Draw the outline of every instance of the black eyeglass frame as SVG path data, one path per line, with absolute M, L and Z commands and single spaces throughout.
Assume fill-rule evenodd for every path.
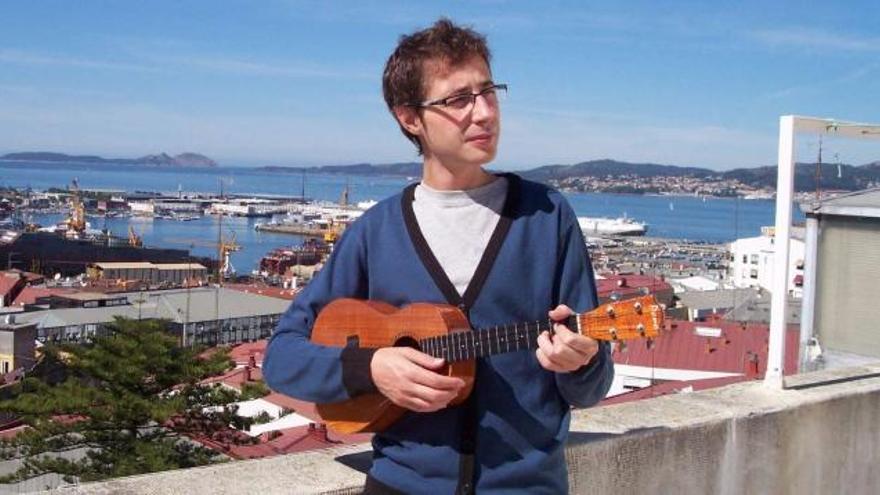
M 452 107 L 447 103 L 451 100 L 467 97 L 469 100 L 467 105 L 461 108 L 462 109 L 475 105 L 477 97 L 486 95 L 492 93 L 496 93 L 500 90 L 506 94 L 508 90 L 508 84 L 503 83 L 493 84 L 484 88 L 477 92 L 467 93 L 458 93 L 443 98 L 417 103 L 411 103 L 406 105 L 415 108 L 426 108 L 434 106 L 447 107 L 455 109 L 455 107 Z

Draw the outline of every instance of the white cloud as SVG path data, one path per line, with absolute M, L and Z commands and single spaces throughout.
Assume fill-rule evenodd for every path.
M 828 90 L 833 92 L 837 86 L 844 84 L 854 82 L 863 79 L 880 68 L 880 64 L 876 63 L 872 63 L 858 67 L 842 75 L 828 79 L 821 80 L 810 83 L 795 85 L 768 93 L 765 97 L 772 99 L 777 99 L 813 93 L 823 90 Z
M 760 30 L 748 32 L 748 36 L 761 43 L 772 46 L 787 46 L 797 48 L 827 50 L 832 51 L 836 50 L 850 52 L 880 52 L 880 37 L 871 37 L 848 35 L 808 28 L 796 27 L 772 30 Z
M 253 61 L 225 56 L 203 55 L 171 56 L 152 56 L 148 57 L 159 66 L 198 68 L 216 72 L 263 77 L 318 78 L 351 79 L 374 79 L 378 76 L 374 73 L 340 70 L 336 67 L 330 68 L 314 64 L 308 64 L 300 62 L 280 61 Z
M 80 68 L 81 69 L 116 70 L 146 72 L 155 72 L 158 68 L 137 64 L 115 62 L 63 55 L 52 55 L 12 49 L 0 49 L 0 62 L 21 65 Z

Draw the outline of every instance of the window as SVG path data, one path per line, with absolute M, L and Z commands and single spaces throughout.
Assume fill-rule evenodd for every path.
M 748 255 L 744 254 L 742 258 L 742 263 L 744 264 L 748 263 Z
M 750 255 L 750 264 L 755 265 L 757 265 L 759 262 L 759 255 L 757 254 L 754 254 Z
M 758 270 L 756 269 L 752 269 L 750 273 L 750 278 L 755 279 L 759 278 L 758 277 Z

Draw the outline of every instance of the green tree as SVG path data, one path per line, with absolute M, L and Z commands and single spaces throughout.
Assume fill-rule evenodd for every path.
M 225 460 L 224 456 L 185 437 L 192 434 L 221 443 L 252 441 L 230 429 L 230 425 L 242 428 L 250 426 L 251 420 L 238 417 L 232 402 L 238 400 L 238 393 L 225 387 L 199 384 L 202 379 L 220 374 L 232 365 L 226 352 L 204 353 L 202 349 L 179 347 L 177 338 L 168 333 L 165 322 L 152 320 L 141 321 L 117 319 L 109 336 L 99 337 L 85 345 L 45 345 L 43 366 L 64 371 L 62 379 L 53 384 L 46 378 L 28 377 L 13 390 L 13 398 L 0 403 L 0 411 L 18 415 L 29 427 L 13 439 L 0 442 L 0 454 L 4 459 L 21 458 L 24 465 L 17 471 L 0 478 L 0 483 L 16 482 L 49 473 L 59 473 L 68 481 L 91 481 L 178 468 L 192 467 Z

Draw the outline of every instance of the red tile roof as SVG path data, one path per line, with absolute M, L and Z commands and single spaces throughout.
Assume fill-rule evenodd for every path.
M 267 338 L 253 342 L 243 343 L 232 347 L 229 351 L 230 358 L 238 365 L 244 365 L 250 363 L 254 366 L 261 366 L 268 342 Z M 251 356 L 253 356 L 253 363 L 251 363 Z
M 30 428 L 29 426 L 22 424 L 20 420 L 16 420 L 5 425 L 0 426 L 0 439 L 9 440 L 14 438 L 20 433 Z
M 240 389 L 244 383 L 262 381 L 262 376 L 261 369 L 252 367 L 245 365 L 230 370 L 223 374 L 205 379 L 200 382 L 204 384 L 221 383 Z
M 260 442 L 252 445 L 237 445 L 233 443 L 222 442 L 204 437 L 194 437 L 196 441 L 222 452 L 236 459 L 245 459 L 260 458 L 306 451 L 331 447 L 346 443 L 356 443 L 342 441 L 339 435 L 327 430 L 324 425 L 311 424 L 263 434 L 259 438 Z
M 767 365 L 769 325 L 759 323 L 743 323 L 719 320 L 710 322 L 692 322 L 677 320 L 667 320 L 666 327 L 650 346 L 643 340 L 630 342 L 623 351 L 616 349 L 613 354 L 614 363 L 658 368 L 740 373 L 748 377 L 763 376 Z M 799 332 L 797 327 L 792 325 L 786 333 L 784 368 L 785 375 L 798 372 Z M 710 337 L 698 335 L 695 330 L 699 326 L 720 329 L 720 337 Z
M 19 306 L 23 306 L 26 304 L 33 304 L 37 298 L 47 296 L 68 294 L 76 292 L 76 289 L 66 288 L 56 288 L 34 287 L 25 287 L 19 294 L 13 302 L 13 305 Z
M 0 298 L 4 297 L 11 292 L 18 286 L 23 285 L 26 283 L 25 279 L 18 276 L 17 274 L 13 276 L 8 275 L 5 273 L 0 273 Z
M 602 275 L 606 278 L 596 280 L 598 296 L 602 297 L 606 297 L 616 292 L 622 296 L 641 292 L 642 288 L 647 288 L 651 294 L 672 289 L 670 285 L 662 279 L 648 275 L 639 275 L 635 274 L 627 275 Z

